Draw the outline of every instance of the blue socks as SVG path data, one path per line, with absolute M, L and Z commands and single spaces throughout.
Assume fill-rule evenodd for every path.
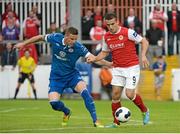
M 82 97 L 84 101 L 86 107 L 90 113 L 94 123 L 96 122 L 97 118 L 96 111 L 93 99 L 92 98 L 87 89 L 86 89 L 82 91 L 81 94 Z
M 58 100 L 53 100 L 51 101 L 50 102 L 50 103 L 53 109 L 57 111 L 61 111 L 64 112 L 65 115 L 67 115 L 71 112 L 70 111 L 67 107 L 65 107 L 64 103 Z

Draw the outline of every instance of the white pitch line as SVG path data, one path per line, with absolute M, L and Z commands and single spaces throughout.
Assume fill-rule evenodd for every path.
M 39 115 L 19 115 L 15 114 L 17 115 L 11 114 L 6 115 L 9 116 L 14 117 L 12 116 L 18 117 L 16 116 L 25 117 L 41 117 L 45 118 L 43 117 L 50 118 L 50 116 L 52 120 L 52 117 L 57 118 L 57 116 L 53 115 L 41 115 L 43 114 Z M 83 117 L 84 116 L 71 116 L 72 119 L 84 119 L 82 120 L 87 119 L 91 118 L 86 116 L 85 118 L 85 116 Z M 142 123 L 142 120 L 133 120 L 131 119 L 127 122 L 131 122 Z M 100 117 L 100 119 L 104 119 L 109 120 L 113 118 L 111 117 Z M 150 120 L 149 124 L 153 124 L 152 120 L 151 122 Z M 23 110 L 25 109 L 20 109 Z
M 35 109 L 40 109 L 38 107 L 30 108 L 25 108 L 21 107 L 23 108 L 13 108 L 7 109 L 3 110 L 5 109 L 1 110 L 0 109 L 0 113 L 7 113 L 11 112 L 24 110 Z
M 58 130 L 71 129 L 80 129 L 78 130 L 85 128 L 83 129 L 90 128 L 94 128 L 92 127 L 66 127 L 62 128 L 46 128 L 32 129 L 21 129 L 7 130 L 0 130 L 0 132 L 17 132 L 30 131 L 41 131 L 54 130 Z

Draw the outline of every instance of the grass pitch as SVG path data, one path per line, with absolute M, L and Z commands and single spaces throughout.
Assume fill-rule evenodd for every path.
M 61 123 L 63 114 L 59 112 L 53 111 L 50 106 L 48 100 L 0 100 L 0 133 L 8 132 L 13 133 L 26 133 L 30 132 L 41 133 L 51 133 L 55 132 L 62 133 L 132 133 L 160 133 L 158 132 L 165 133 L 169 133 L 171 132 L 176 133 L 180 133 L 180 102 L 164 101 L 156 102 L 158 101 L 145 101 L 150 110 L 150 117 L 151 119 L 150 124 L 146 125 L 147 126 L 142 125 L 142 116 L 138 108 L 130 101 L 123 100 L 122 105 L 129 108 L 131 111 L 132 116 L 129 122 L 121 124 L 120 128 L 94 128 L 89 114 L 85 108 L 84 104 L 82 100 L 63 100 L 67 106 L 72 109 L 72 114 L 71 118 L 69 122 L 69 126 L 65 127 L 61 127 Z M 97 113 L 102 123 L 106 125 L 112 122 L 111 109 L 111 101 L 95 101 Z

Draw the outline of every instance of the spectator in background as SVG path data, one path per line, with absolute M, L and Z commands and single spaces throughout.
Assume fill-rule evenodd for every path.
M 38 27 L 40 26 L 40 22 L 36 15 L 32 12 L 34 11 L 30 11 L 29 14 L 29 16 L 24 20 L 23 25 L 23 30 L 25 38 L 27 38 L 28 39 L 37 35 L 39 35 L 39 32 Z
M 129 11 L 129 16 L 125 18 L 124 25 L 124 27 L 131 28 L 137 32 L 139 34 L 143 33 L 142 32 L 142 25 L 140 21 L 136 15 L 135 17 L 135 12 L 133 8 L 130 8 Z
M 82 25 L 81 23 L 82 29 L 82 39 L 85 40 L 90 40 L 90 38 L 89 34 L 90 30 L 94 25 L 94 20 L 92 16 L 92 11 L 89 9 L 88 8 L 85 14 L 86 15 L 82 17 L 82 22 L 81 20 Z
M 115 9 L 113 4 L 109 4 L 107 10 L 108 15 L 110 13 L 115 13 Z
M 90 33 L 90 37 L 92 41 L 102 41 L 103 37 L 104 36 L 106 32 L 102 27 L 102 21 L 101 20 L 97 20 L 96 22 L 96 26 L 91 28 Z M 94 52 L 93 51 L 95 51 L 96 47 L 96 45 L 93 45 L 92 47 L 92 53 L 96 53 Z M 102 44 L 101 43 L 97 44 L 102 46 Z
M 38 19 L 39 20 L 41 21 L 42 20 L 42 16 L 39 12 L 38 14 L 38 8 L 35 4 L 32 8 L 32 10 L 35 15 Z
M 112 98 L 111 92 L 112 90 L 111 79 L 112 81 L 112 75 L 110 70 L 109 67 L 105 66 L 102 66 L 101 70 L 100 71 L 99 76 L 101 83 L 101 89 L 106 92 L 109 98 L 110 101 Z
M 11 11 L 9 11 L 6 18 L 3 20 L 2 25 L 2 29 L 8 25 L 9 21 L 13 22 L 11 21 L 13 21 L 15 26 L 18 27 L 20 26 L 19 20 L 15 17 L 14 16 L 13 12 Z
M 14 16 L 17 20 L 18 18 L 18 17 L 16 13 L 12 10 L 12 5 L 10 1 L 6 6 L 5 13 L 2 14 L 2 20 L 5 20 L 8 16 L 8 12 L 12 12 L 13 14 L 13 18 Z
M 125 27 L 130 28 L 137 32 L 139 34 L 143 33 L 142 32 L 142 25 L 140 21 L 136 15 L 135 17 L 135 12 L 133 8 L 130 8 L 129 11 L 129 15 L 126 19 L 125 17 L 124 26 Z M 136 45 L 136 53 L 139 54 L 139 45 Z
M 62 30 L 60 30 L 63 35 L 65 35 L 65 30 L 66 30 L 68 26 L 65 22 L 64 24 L 62 24 L 60 28 Z
M 19 28 L 17 27 L 15 23 L 16 23 L 14 19 L 8 19 L 7 24 L 2 30 L 2 35 L 4 40 L 19 40 L 19 36 L 20 32 Z
M 61 33 L 60 28 L 58 28 L 56 27 L 56 23 L 55 22 L 51 22 L 50 24 L 50 28 L 47 29 L 47 32 L 48 34 L 53 33 Z
M 166 69 L 166 65 L 167 66 L 165 61 L 164 60 L 162 56 L 158 56 L 160 57 L 157 57 L 157 61 L 153 64 L 153 68 L 155 79 L 155 84 L 154 82 L 155 86 L 155 92 L 157 100 L 161 100 L 160 94 L 162 86 L 163 86 L 164 79 L 165 75 L 164 73 Z
M 167 24 L 168 30 L 168 53 L 169 55 L 173 55 L 174 50 L 173 45 L 174 47 L 173 43 L 174 45 L 174 38 L 176 35 L 177 39 L 177 44 L 179 44 L 179 45 L 176 45 L 179 47 L 179 51 L 180 50 L 180 12 L 177 7 L 176 3 L 172 3 L 172 11 L 168 11 L 168 20 Z M 179 52 L 180 55 L 180 51 Z
M 37 35 L 39 35 L 39 31 L 40 21 L 37 17 L 35 13 L 34 15 L 34 13 L 32 10 L 29 12 L 29 16 L 24 20 L 23 27 L 24 37 L 28 39 Z M 39 58 L 40 54 L 40 50 L 39 45 L 35 45 L 38 56 Z
M 95 10 L 95 12 L 93 16 L 94 18 L 94 25 L 96 25 L 98 20 L 104 21 L 103 20 L 103 18 L 101 10 L 101 6 L 97 6 Z
M 161 29 L 163 31 L 164 31 L 165 25 L 165 23 L 168 19 L 167 15 L 164 11 L 160 9 L 160 4 L 156 4 L 156 6 L 155 6 L 153 11 L 151 12 L 149 17 L 150 21 L 156 21 L 157 23 L 157 27 Z
M 95 26 L 91 28 L 90 32 L 90 36 L 91 40 L 96 41 L 101 41 L 102 40 L 104 35 L 106 32 L 102 27 L 102 20 L 97 20 L 97 21 Z
M 158 57 L 158 56 L 162 55 L 163 47 L 164 35 L 162 30 L 158 28 L 157 23 L 157 21 L 151 21 L 151 25 L 150 30 L 149 28 L 146 32 L 146 37 L 149 42 L 149 45 L 147 57 L 149 61 L 150 65 L 150 69 L 152 70 L 153 60 L 154 57 Z
M 4 70 L 5 65 L 12 65 L 12 70 L 14 70 L 16 66 L 17 61 L 17 57 L 16 52 L 12 47 L 12 46 L 11 42 L 8 42 L 6 46 L 6 50 L 3 51 L 1 59 L 1 71 L 5 71 Z
M 34 83 L 35 83 L 34 77 L 33 73 L 36 67 L 35 61 L 34 60 L 30 55 L 29 50 L 26 50 L 24 56 L 19 59 L 18 61 L 19 71 L 19 75 L 18 82 L 15 92 L 14 99 L 16 99 L 18 93 L 21 86 L 21 84 L 23 84 L 26 78 L 30 81 L 32 89 L 33 89 L 33 91 L 35 99 L 37 99 L 36 90 Z

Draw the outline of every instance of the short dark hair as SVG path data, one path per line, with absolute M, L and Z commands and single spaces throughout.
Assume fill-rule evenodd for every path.
M 117 17 L 115 13 L 107 13 L 104 18 L 106 19 L 104 20 L 110 20 L 114 18 L 116 19 Z
M 78 35 L 78 30 L 76 28 L 72 27 L 67 27 L 69 28 L 65 29 L 65 34 L 67 34 Z

